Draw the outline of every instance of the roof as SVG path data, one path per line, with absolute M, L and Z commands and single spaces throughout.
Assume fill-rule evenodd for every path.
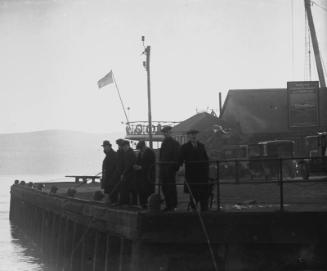
M 287 88 L 276 88 L 274 89 L 249 89 L 229 90 L 228 94 L 225 101 L 219 121 L 225 125 L 232 127 L 238 126 L 242 132 L 246 134 L 263 133 L 274 133 L 289 132 L 288 116 L 288 103 Z M 322 126 L 327 126 L 327 115 L 325 103 L 327 98 L 327 93 L 326 89 L 320 89 L 319 95 L 320 99 L 320 121 Z
M 288 112 L 287 109 L 287 93 L 286 89 L 243 89 L 239 90 L 229 90 L 221 115 L 221 120 L 226 123 L 238 123 L 243 133 L 250 133 L 257 132 L 255 133 L 265 132 L 268 130 L 272 132 L 277 132 L 286 131 L 288 128 L 288 121 L 286 117 Z
M 217 117 L 206 112 L 201 112 L 183 121 L 177 125 L 173 127 L 172 132 L 174 134 L 180 134 L 178 135 L 186 134 L 187 131 L 191 129 L 195 129 L 201 132 L 205 131 L 209 128 L 211 129 L 213 125 L 218 123 L 218 119 Z

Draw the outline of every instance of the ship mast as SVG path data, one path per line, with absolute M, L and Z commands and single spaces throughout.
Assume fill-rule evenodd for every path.
M 150 74 L 150 53 L 151 47 L 149 46 L 144 47 L 144 43 L 145 39 L 143 35 L 142 37 L 142 41 L 144 49 L 143 55 L 144 53 L 146 56 L 146 61 L 143 62 L 143 66 L 145 67 L 147 74 L 147 86 L 148 106 L 148 120 L 149 142 L 149 146 L 152 150 L 153 146 L 153 141 L 152 122 L 151 103 L 151 93 Z
M 324 74 L 321 58 L 318 42 L 312 14 L 311 5 L 311 0 L 304 0 L 306 14 L 307 16 L 308 24 L 310 31 L 311 39 L 315 57 L 316 66 L 318 73 L 320 83 L 320 87 L 325 88 L 326 88 L 326 84 Z

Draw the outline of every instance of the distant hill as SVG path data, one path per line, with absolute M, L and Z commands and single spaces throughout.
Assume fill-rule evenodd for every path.
M 116 139 L 125 136 L 121 133 L 97 134 L 62 130 L 48 130 L 26 133 L 0 134 L 0 175 L 23 174 L 35 174 L 39 175 L 46 174 L 89 174 L 94 175 L 101 171 L 101 164 L 104 156 L 101 145 L 103 140 L 107 139 L 114 143 Z M 112 145 L 116 148 L 116 144 Z

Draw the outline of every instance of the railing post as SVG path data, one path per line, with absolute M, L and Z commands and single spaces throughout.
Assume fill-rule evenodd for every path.
M 280 157 L 279 162 L 279 176 L 280 192 L 280 211 L 283 211 L 284 209 L 284 203 L 283 186 L 283 167 L 282 169 L 283 163 L 283 161 Z
M 219 165 L 219 161 L 216 162 L 217 170 L 217 211 L 220 211 L 220 174 Z
M 240 178 L 239 173 L 239 161 L 237 160 L 233 161 L 235 162 L 235 179 L 236 183 L 239 183 L 239 176 Z

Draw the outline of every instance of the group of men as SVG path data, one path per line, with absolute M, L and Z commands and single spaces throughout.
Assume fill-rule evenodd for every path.
M 194 211 L 199 202 L 201 211 L 208 211 L 209 185 L 209 165 L 207 153 L 204 145 L 197 140 L 197 130 L 190 130 L 187 132 L 188 142 L 181 146 L 171 135 L 171 131 L 172 127 L 166 126 L 161 130 L 164 136 L 159 153 L 159 189 L 162 189 L 166 205 L 164 211 L 173 211 L 177 208 L 178 202 L 177 198 L 176 173 L 183 164 L 185 165 L 185 176 L 184 191 L 190 195 L 190 206 Z M 146 146 L 145 141 L 139 141 L 136 147 L 139 151 L 136 156 L 128 140 L 118 139 L 116 142 L 118 146 L 117 152 L 114 151 L 109 141 L 103 141 L 103 146 L 106 156 L 103 162 L 102 173 L 102 187 L 110 200 L 111 204 L 126 204 L 135 205 L 140 204 L 143 208 L 147 208 L 148 197 L 155 191 L 156 158 L 153 150 Z
M 121 139 L 115 141 L 118 147 L 117 153 L 112 148 L 111 144 L 108 140 L 103 141 L 103 147 L 105 155 L 106 155 L 102 165 L 102 174 L 101 185 L 107 195 L 107 201 L 112 205 L 137 205 L 139 203 L 143 208 L 147 208 L 147 198 L 154 192 L 155 182 L 155 155 L 153 150 L 147 147 L 144 141 L 139 141 L 136 147 L 139 151 L 137 156 L 131 147 L 129 141 Z

